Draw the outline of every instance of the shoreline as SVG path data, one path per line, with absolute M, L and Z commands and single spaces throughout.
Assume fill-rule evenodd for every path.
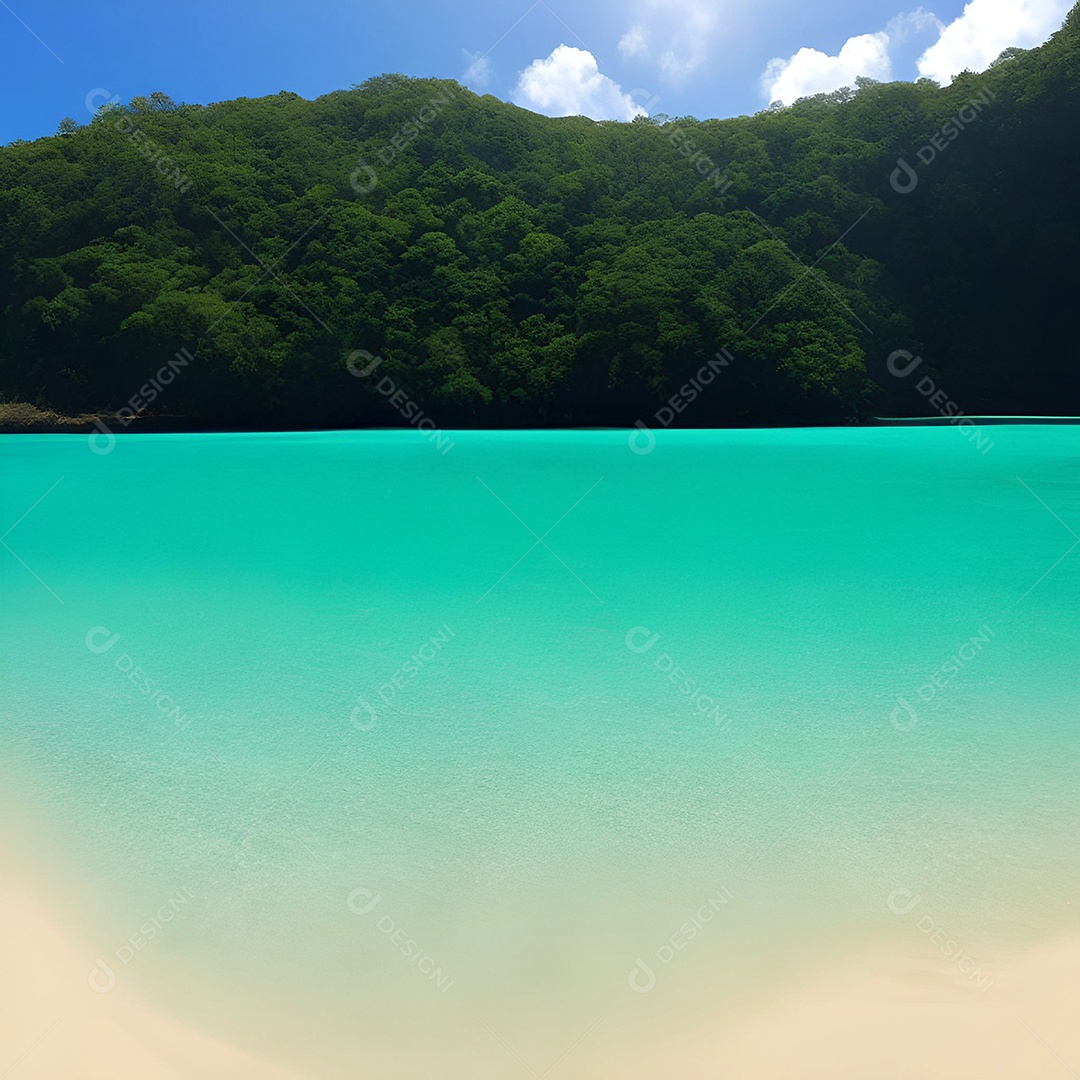
M 106 428 L 112 435 L 155 434 L 297 433 L 363 431 L 383 432 L 413 430 L 409 424 L 387 425 L 359 424 L 347 427 L 331 422 L 324 424 L 298 424 L 285 421 L 260 424 L 207 422 L 181 416 L 149 415 L 127 418 L 122 427 L 113 412 L 94 412 L 68 416 L 51 409 L 41 409 L 25 403 L 0 403 L 0 435 L 41 434 L 92 434 Z M 858 420 L 782 421 L 758 420 L 735 424 L 671 427 L 662 430 L 730 431 L 753 430 L 839 429 L 878 427 L 954 427 L 958 420 L 953 417 L 886 417 L 870 416 Z M 633 433 L 641 428 L 634 425 L 556 425 L 544 426 L 491 424 L 472 426 L 452 425 L 445 430 L 468 431 L 527 431 L 531 432 L 608 431 Z M 1079 425 L 1080 416 L 1014 415 L 967 415 L 963 418 L 978 426 L 1041 425 Z
M 48 908 L 26 886 L 7 875 L 0 879 L 0 951 L 4 959 L 4 978 L 0 984 L 0 1068 L 7 1068 L 21 1080 L 54 1080 L 58 1077 L 138 1078 L 142 1080 L 187 1080 L 195 1076 L 209 1080 L 299 1080 L 300 1075 L 195 1029 L 146 1002 L 122 984 L 95 994 L 88 979 L 88 949 L 80 948 L 66 928 L 59 925 Z
M 737 1080 L 863 1080 L 869 1075 L 945 1080 L 963 1075 L 995 1080 L 1058 1080 L 1062 1064 L 1080 1057 L 1080 1034 L 1072 1021 L 1080 998 L 1080 934 L 1014 947 L 993 959 L 994 985 L 982 994 L 920 936 L 909 945 L 864 942 L 851 954 L 833 959 L 825 956 L 769 986 L 746 987 L 735 1007 L 709 974 L 694 1007 L 650 995 L 625 995 L 601 1027 L 559 1069 L 566 1080 L 613 1074 L 640 1080 L 667 1072 L 691 1080 L 715 1076 L 719 1068 Z M 416 1038 L 395 1060 L 374 1045 L 347 1043 L 300 1073 L 272 1061 L 270 1047 L 244 1048 L 186 1023 L 121 982 L 107 992 L 93 993 L 86 976 L 91 950 L 82 946 L 42 898 L 40 884 L 7 872 L 0 880 L 0 935 L 5 963 L 4 1006 L 0 1011 L 0 1067 L 18 1066 L 19 1080 L 49 1080 L 61 1076 L 107 1076 L 112 1080 L 185 1080 L 193 1076 L 215 1080 L 301 1080 L 303 1076 L 404 1075 L 402 1069 L 436 1061 L 454 1035 L 433 1016 L 414 1015 Z M 448 1076 L 483 1080 L 509 1074 L 498 1044 L 473 1036 L 457 1048 L 465 1056 Z M 304 1061 L 302 1047 L 288 1056 Z

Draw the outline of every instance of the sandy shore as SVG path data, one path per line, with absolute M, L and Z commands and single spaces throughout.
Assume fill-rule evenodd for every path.
M 254 1080 L 288 1080 L 297 1074 L 285 1072 L 188 1028 L 146 1006 L 119 983 L 107 992 L 95 992 L 89 987 L 87 953 L 77 948 L 31 896 L 9 883 L 0 883 L 0 1077 L 16 1080 L 190 1080 L 197 1077 Z
M 1047 943 L 993 963 L 993 985 L 981 991 L 917 934 L 909 953 L 870 953 L 842 968 L 793 982 L 760 999 L 742 1014 L 717 1016 L 702 994 L 702 1009 L 675 1017 L 642 995 L 612 1013 L 559 1064 L 557 1080 L 670 1076 L 685 1080 L 722 1076 L 757 1080 L 955 1080 L 977 1076 L 984 1080 L 1061 1080 L 1080 1071 L 1080 1031 L 1075 1023 L 1080 997 L 1080 938 Z M 88 951 L 77 946 L 27 890 L 10 882 L 0 885 L 0 1076 L 7 1080 L 189 1080 L 193 1078 L 283 1080 L 299 1076 L 201 1033 L 142 1002 L 121 979 L 109 992 L 94 992 L 88 981 Z M 477 1055 L 451 1054 L 443 1060 L 438 1074 L 448 1077 L 515 1077 L 528 1075 L 493 1042 L 475 1044 Z M 432 1068 L 444 1043 L 417 1012 L 415 1038 L 403 1057 L 417 1064 L 429 1041 Z M 369 1073 L 362 1072 L 363 1048 L 357 1047 L 353 1063 L 333 1075 L 405 1077 L 413 1065 L 382 1063 Z
M 633 1070 L 622 1075 L 696 1078 L 723 1076 L 749 1080 L 972 1080 L 1062 1080 L 1080 1075 L 1080 1028 L 1076 1023 L 1080 1001 L 1080 937 L 1044 944 L 996 962 L 993 985 L 981 992 L 923 941 L 913 953 L 868 955 L 849 967 L 790 985 L 741 1017 L 714 1039 L 702 1032 L 709 1018 L 700 1016 L 658 1048 L 656 1039 L 643 1040 L 635 1050 Z

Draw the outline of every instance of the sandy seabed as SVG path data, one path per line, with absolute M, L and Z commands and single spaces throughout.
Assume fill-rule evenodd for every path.
M 1068 938 L 1026 949 L 996 963 L 994 985 L 981 992 L 918 938 L 911 953 L 883 952 L 864 955 L 858 963 L 790 981 L 759 998 L 740 1015 L 709 1016 L 707 1010 L 641 1027 L 626 1023 L 600 1024 L 556 1065 L 551 1079 L 726 1076 L 758 1080 L 955 1080 L 968 1077 L 1035 1080 L 1061 1080 L 1080 1069 L 1080 938 Z M 150 1005 L 122 981 L 107 993 L 93 992 L 88 983 L 89 956 L 20 882 L 0 883 L 0 938 L 3 947 L 0 993 L 0 1076 L 7 1080 L 167 1080 L 202 1077 L 277 1080 L 302 1076 L 400 1077 L 410 1075 L 411 1063 L 365 1065 L 363 1047 L 340 1069 L 282 1067 L 191 1028 Z M 526 1077 L 528 1067 L 493 1042 L 476 1062 L 452 1053 L 439 1061 L 432 1046 L 431 1067 L 415 1075 Z M 415 1043 L 406 1056 L 417 1062 Z

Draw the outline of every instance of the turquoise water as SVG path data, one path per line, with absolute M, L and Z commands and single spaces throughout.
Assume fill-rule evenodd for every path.
M 879 941 L 926 943 L 886 899 L 902 887 L 987 966 L 1008 945 L 1076 930 L 1078 722 L 1080 431 L 1070 426 L 997 426 L 985 455 L 954 428 L 659 433 L 652 453 L 635 454 L 621 432 L 458 432 L 445 455 L 416 432 L 132 436 L 100 456 L 79 436 L 4 437 L 0 578 L 4 608 L 3 801 L 36 852 L 29 870 L 53 888 L 94 958 L 189 1023 L 324 1075 L 409 1075 L 450 1053 L 468 1076 L 507 1076 L 506 1053 L 478 1016 L 541 1071 L 601 1014 L 593 1042 L 685 1012 L 716 1009 L 807 964 Z M 176 913 L 128 963 L 117 956 L 133 933 L 170 902 Z M 654 972 L 656 989 L 635 994 L 627 980 L 639 959 Z M 686 942 L 679 927 L 713 899 L 715 915 Z

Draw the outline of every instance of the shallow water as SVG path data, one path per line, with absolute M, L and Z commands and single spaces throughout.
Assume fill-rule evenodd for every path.
M 713 1023 L 783 981 L 888 944 L 941 958 L 929 936 L 939 926 L 978 969 L 956 977 L 975 996 L 1005 949 L 1076 931 L 1078 714 L 1075 672 L 1080 617 L 1080 445 L 1075 426 L 995 426 L 985 454 L 957 428 L 659 433 L 651 453 L 634 453 L 622 432 L 457 432 L 446 454 L 416 432 L 128 436 L 102 456 L 78 436 L 4 437 L 0 578 L 4 598 L 3 805 L 23 841 L 19 870 L 47 891 L 95 965 L 189 1024 L 315 1075 L 411 1076 L 438 1065 L 445 1076 L 498 1077 L 544 1069 L 588 1030 L 559 1071 L 595 1076 L 608 1045 L 662 1041 L 684 1022 Z

